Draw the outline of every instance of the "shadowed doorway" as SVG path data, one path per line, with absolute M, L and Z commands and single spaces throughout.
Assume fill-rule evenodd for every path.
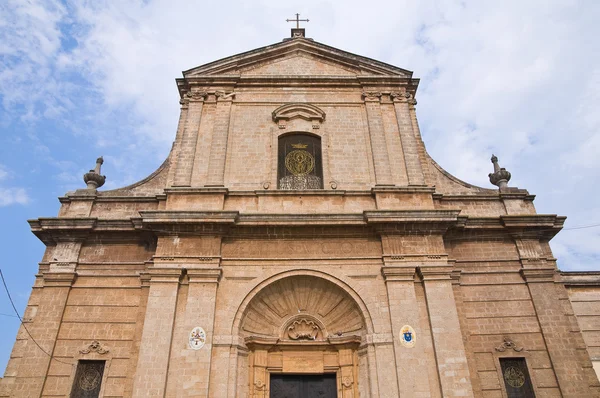
M 328 373 L 330 374 L 312 375 L 276 374 L 271 374 L 270 379 L 270 398 L 337 398 L 336 377 L 336 373 Z

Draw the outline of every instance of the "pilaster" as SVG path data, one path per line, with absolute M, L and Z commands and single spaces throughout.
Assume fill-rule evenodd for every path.
M 535 310 L 536 314 L 561 392 L 563 397 L 590 397 L 594 394 L 590 387 L 590 383 L 595 377 L 583 337 L 579 328 L 565 287 L 561 284 L 555 282 L 557 271 L 553 260 L 544 259 L 539 239 L 516 239 L 517 247 L 520 254 L 522 266 L 521 273 L 527 284 Z
M 141 340 L 137 366 L 132 397 L 163 397 L 165 393 L 167 375 L 170 358 L 170 348 L 172 339 L 177 297 L 182 270 L 173 268 L 150 268 L 149 273 L 150 278 L 149 285 L 149 292 L 144 324 Z
M 363 92 L 363 96 L 367 113 L 369 133 L 375 171 L 376 185 L 393 185 L 387 146 L 382 118 L 380 101 L 382 94 L 378 92 Z
M 216 91 L 217 102 L 216 107 L 216 113 L 208 165 L 208 171 L 207 186 L 224 186 L 224 177 L 227 149 L 227 145 L 231 114 L 232 103 L 235 96 L 234 92 L 227 93 L 222 91 Z
M 391 96 L 394 104 L 402 146 L 408 179 L 409 185 L 424 185 L 425 181 L 421 165 L 421 161 L 419 157 L 419 143 L 414 131 L 409 107 L 415 102 L 411 94 L 407 92 L 401 93 L 392 93 Z
M 194 397 L 207 397 L 209 393 L 209 384 L 211 373 L 211 363 L 213 351 L 214 321 L 217 287 L 221 276 L 221 267 L 202 267 L 187 270 L 189 287 L 181 329 L 175 331 L 175 337 L 179 340 L 174 344 L 175 348 L 171 359 L 185 376 L 185 381 L 177 386 L 177 397 L 183 397 L 187 396 Z M 190 348 L 188 343 L 189 335 L 193 328 L 200 326 L 206 333 L 206 339 L 203 347 L 197 350 Z
M 193 163 L 195 154 L 204 100 L 208 94 L 206 92 L 193 90 L 186 93 L 184 100 L 187 105 L 186 119 L 183 132 L 179 146 L 178 155 L 174 179 L 173 186 L 190 186 L 191 182 L 193 167 Z
M 429 314 L 433 341 L 442 393 L 443 397 L 473 397 L 471 381 L 464 344 L 463 343 L 453 290 L 451 277 L 452 267 L 446 264 L 434 265 L 421 265 L 418 270 L 423 282 Z
M 415 267 L 407 264 L 402 266 L 384 266 L 381 271 L 385 279 L 389 303 L 389 308 L 393 337 L 399 393 L 400 397 L 431 397 L 430 386 L 427 370 L 427 363 L 428 359 L 425 354 L 423 342 L 418 340 L 414 347 L 405 347 L 400 342 L 401 330 L 404 325 L 410 325 L 415 329 L 416 339 L 420 339 L 423 334 L 419 319 L 419 308 L 414 287 Z
M 72 272 L 47 272 L 42 275 L 43 286 L 35 314 L 32 321 L 25 319 L 19 330 L 15 346 L 21 346 L 18 369 L 11 396 L 20 397 L 35 397 L 42 396 L 48 371 L 53 361 L 57 361 L 56 357 L 52 358 L 60 329 L 65 308 L 71 288 L 76 279 L 76 274 Z M 36 340 L 37 344 L 32 341 L 30 335 Z

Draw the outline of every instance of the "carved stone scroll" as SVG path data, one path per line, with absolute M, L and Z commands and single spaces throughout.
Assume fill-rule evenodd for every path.
M 523 349 L 523 347 L 518 347 L 516 343 L 509 338 L 505 336 L 503 343 L 494 349 L 499 352 L 503 352 L 507 350 L 508 349 L 512 349 L 516 352 L 521 352 Z
M 108 350 L 103 348 L 100 343 L 96 340 L 94 340 L 88 347 L 79 351 L 82 354 L 88 354 L 92 352 L 95 352 L 102 355 L 107 353 L 110 351 Z

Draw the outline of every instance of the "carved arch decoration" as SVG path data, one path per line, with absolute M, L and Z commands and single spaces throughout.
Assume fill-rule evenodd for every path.
M 241 333 L 245 337 L 250 336 L 273 337 L 296 340 L 308 338 L 312 340 L 325 339 L 331 335 L 337 336 L 360 335 L 364 334 L 364 323 L 360 310 L 355 302 L 343 289 L 324 279 L 307 275 L 300 275 L 279 280 L 263 288 L 250 302 L 246 310 L 241 324 L 242 328 Z
M 280 128 L 285 128 L 287 123 L 288 122 L 294 119 L 299 118 L 312 123 L 312 127 L 318 129 L 321 123 L 325 121 L 326 116 L 325 112 L 316 106 L 304 103 L 290 103 L 279 107 L 272 112 L 272 118 L 275 123 L 277 123 Z
M 359 397 L 358 380 L 359 374 L 367 375 L 368 366 L 360 365 L 358 349 L 372 329 L 371 321 L 356 293 L 335 278 L 317 271 L 297 270 L 277 275 L 255 287 L 240 306 L 234 322 L 234 333 L 239 332 L 239 340 L 247 349 L 246 354 L 238 355 L 238 376 L 248 381 L 239 383 L 239 394 L 262 398 L 269 397 L 271 374 L 281 373 L 298 374 L 307 373 L 312 374 L 335 373 L 338 392 L 344 391 L 343 397 Z
M 356 306 L 360 314 L 364 328 L 364 333 L 369 334 L 374 333 L 374 326 L 369 312 L 365 304 L 359 294 L 343 281 L 326 273 L 319 271 L 307 269 L 297 269 L 292 271 L 285 271 L 275 275 L 257 284 L 246 296 L 240 305 L 233 320 L 232 329 L 232 335 L 244 335 L 243 326 L 243 322 L 249 310 L 250 303 L 267 287 L 281 280 L 293 277 L 312 277 L 323 282 L 329 282 L 335 291 L 343 291 L 347 296 Z M 330 332 L 335 335 L 339 330 L 334 330 Z

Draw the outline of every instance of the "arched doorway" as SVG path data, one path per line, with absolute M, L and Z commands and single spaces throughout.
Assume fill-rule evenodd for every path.
M 358 348 L 366 331 L 362 310 L 348 292 L 332 282 L 312 275 L 296 275 L 280 279 L 264 287 L 249 301 L 241 319 L 239 333 L 249 351 L 248 360 L 248 370 L 249 396 L 256 397 L 301 396 L 343 397 L 358 397 Z

